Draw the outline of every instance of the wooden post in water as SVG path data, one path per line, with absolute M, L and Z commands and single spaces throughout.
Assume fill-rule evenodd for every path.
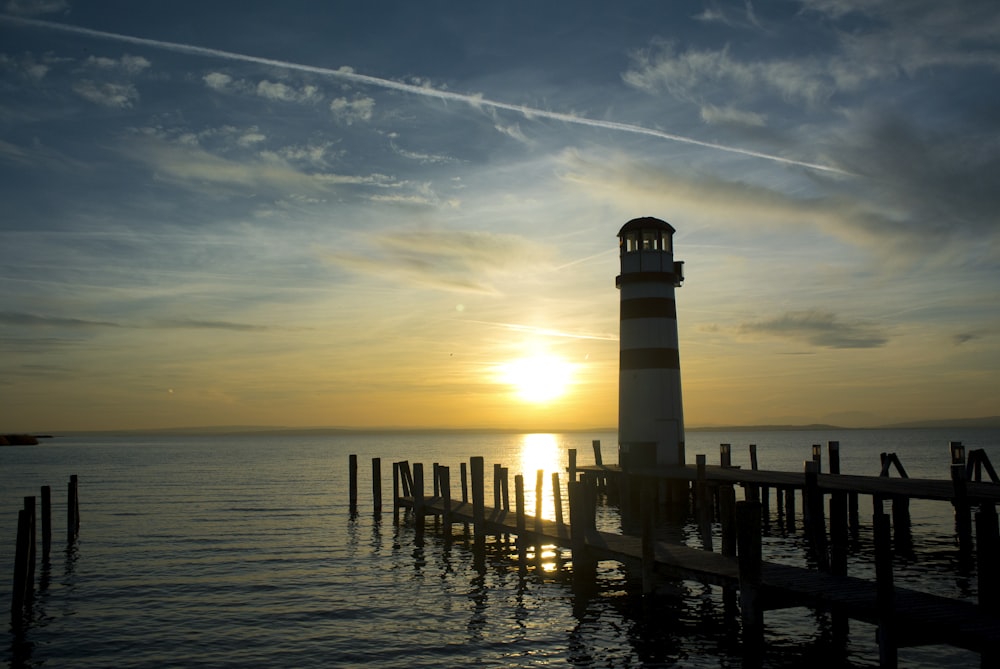
M 737 548 L 736 507 L 735 491 L 733 485 L 722 485 L 719 489 L 720 504 L 721 548 L 722 555 L 733 557 L 737 556 Z
M 413 503 L 415 524 L 418 532 L 422 532 L 424 527 L 425 515 L 424 482 L 423 463 L 414 463 L 412 468 L 413 472 Z
M 552 472 L 553 503 L 554 507 L 555 521 L 557 524 L 557 532 L 562 534 L 564 527 L 564 518 L 561 493 L 560 481 L 558 472 Z
M 813 444 L 812 447 L 812 460 L 817 463 L 817 473 L 821 473 L 822 448 L 822 444 Z
M 794 533 L 796 530 L 796 521 L 795 516 L 796 512 L 795 495 L 795 488 L 787 488 L 785 491 L 785 514 L 786 528 L 789 533 Z
M 501 503 L 502 509 L 506 512 L 510 512 L 509 481 L 509 469 L 506 467 L 501 467 Z
M 896 632 L 894 628 L 895 602 L 892 565 L 891 530 L 888 514 L 881 511 L 880 504 L 877 504 L 873 518 L 874 532 L 878 622 L 878 638 L 880 666 L 886 668 L 895 668 L 898 663 Z
M 760 501 L 760 486 L 755 484 L 744 484 L 744 496 L 747 501 Z M 755 444 L 750 444 L 749 448 L 750 456 L 750 467 L 752 471 L 757 471 L 757 450 Z
M 848 494 L 843 491 L 831 491 L 829 507 L 831 548 L 830 552 L 831 562 L 830 567 L 832 575 L 847 576 L 848 541 L 849 537 L 848 520 Z M 828 445 L 830 474 L 840 475 L 839 441 L 829 441 Z
M 826 571 L 830 569 L 829 557 L 827 551 L 826 528 L 824 513 L 824 496 L 818 485 L 819 461 L 814 459 L 804 463 L 805 483 L 804 493 L 806 500 L 805 506 L 808 510 L 806 525 L 806 532 L 815 558 L 820 569 Z
M 541 526 L 543 509 L 544 487 L 544 470 L 540 469 L 536 471 L 535 504 L 535 532 L 540 534 L 542 530 Z
M 770 524 L 770 490 L 769 486 L 754 487 L 756 493 L 755 497 L 749 501 L 759 501 L 761 505 L 762 526 L 764 531 L 769 530 Z M 754 472 L 759 470 L 758 456 L 756 444 L 750 444 L 750 450 L 751 468 Z
M 592 445 L 594 456 L 595 465 L 599 467 L 603 467 L 603 461 L 601 447 L 601 440 L 592 440 Z M 605 490 L 605 476 L 602 474 L 598 474 L 597 479 L 597 489 L 602 492 Z
M 966 474 L 965 465 L 961 463 L 951 464 L 951 475 L 954 492 L 954 498 L 953 502 L 955 517 L 955 522 L 960 554 L 966 558 L 972 554 L 972 524 L 970 514 L 971 510 L 967 497 Z
M 25 603 L 30 595 L 33 585 L 28 579 L 29 544 L 31 533 L 29 513 L 26 509 L 20 509 L 18 513 L 17 533 L 16 538 L 12 597 L 11 604 L 11 619 L 13 628 L 19 628 L 22 623 L 22 615 Z
M 461 462 L 460 465 L 461 492 L 462 496 L 462 503 L 469 503 L 468 474 L 468 468 L 466 462 Z
M 736 502 L 737 551 L 739 571 L 739 595 L 744 644 L 752 648 L 757 647 L 763 643 L 763 608 L 759 602 L 762 562 L 762 549 L 761 504 L 749 501 Z
M 476 549 L 481 550 L 485 548 L 486 529 L 485 524 L 484 460 L 482 456 L 472 456 L 470 460 L 472 496 L 473 502 L 473 517 Z
M 577 449 L 568 449 L 568 482 L 577 482 Z
M 398 462 L 402 488 L 402 497 L 408 497 L 412 496 L 412 477 L 409 462 L 405 460 Z
M 697 453 L 696 458 L 697 475 L 696 482 L 696 507 L 699 527 L 703 548 L 708 551 L 713 551 L 711 528 L 712 511 L 707 490 L 706 469 L 706 455 Z
M 442 499 L 443 511 L 442 519 L 443 523 L 443 529 L 447 540 L 451 540 L 452 511 L 450 477 L 450 469 L 446 466 L 439 466 L 438 471 L 438 475 L 440 479 L 439 487 L 440 495 Z
M 502 507 L 501 495 L 502 481 L 502 465 L 499 463 L 494 463 L 493 468 L 493 488 L 494 510 L 500 510 Z
M 36 500 L 35 496 L 24 496 L 24 509 L 27 513 L 29 518 L 29 535 L 28 539 L 27 576 L 28 590 L 29 596 L 33 591 L 35 579 L 35 573 L 37 558 L 37 544 L 36 531 L 37 523 Z
M 991 503 L 983 502 L 976 514 L 977 561 L 979 606 L 985 610 L 995 613 L 1000 611 L 1000 576 L 996 572 L 997 565 L 1000 560 L 1000 537 L 998 537 L 998 518 L 995 505 Z
M 399 515 L 400 481 L 400 462 L 393 462 L 393 485 L 392 491 L 393 513 L 393 523 L 398 526 L 399 523 Z
M 52 533 L 51 514 L 51 486 L 41 486 L 41 515 L 42 537 L 42 560 L 44 564 L 48 563 L 50 557 Z
M 373 506 L 373 511 L 376 516 L 380 516 L 382 512 L 382 495 L 381 472 L 381 458 L 375 456 L 372 460 L 372 484 Z
M 517 543 L 519 567 L 522 571 L 526 569 L 527 545 L 525 507 L 524 481 L 523 476 L 519 474 L 515 476 L 515 497 L 516 519 Z
M 357 515 L 358 483 L 358 458 L 356 454 L 349 454 L 349 512 L 352 517 Z
M 80 520 L 78 492 L 78 476 L 74 474 L 70 478 L 68 486 L 67 505 L 67 539 L 71 544 L 77 537 L 79 532 Z

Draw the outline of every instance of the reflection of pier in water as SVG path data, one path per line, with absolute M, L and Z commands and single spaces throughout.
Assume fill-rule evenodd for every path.
M 484 461 L 475 457 L 460 466 L 460 496 L 453 496 L 449 468 L 435 464 L 431 475 L 432 491 L 425 491 L 423 464 L 393 463 L 393 511 L 397 523 L 401 509 L 411 513 L 421 543 L 427 516 L 431 515 L 450 543 L 453 523 L 472 527 L 473 559 L 480 565 L 486 556 L 486 536 L 516 538 L 509 551 L 523 572 L 533 563 L 539 568 L 556 568 L 545 556 L 562 560 L 560 549 L 570 549 L 574 585 L 585 592 L 599 560 L 613 560 L 640 572 L 644 594 L 662 588 L 665 579 L 694 581 L 722 588 L 727 611 L 740 619 L 742 650 L 750 663 L 761 661 L 765 610 L 804 605 L 830 617 L 831 636 L 845 645 L 849 619 L 877 625 L 881 665 L 895 666 L 897 647 L 942 643 L 979 652 L 988 667 L 1000 642 L 1000 583 L 992 570 L 1000 555 L 995 505 L 1000 499 L 1000 485 L 978 481 L 984 466 L 992 479 L 996 477 L 981 453 L 966 463 L 962 446 L 952 444 L 952 481 L 887 477 L 893 464 L 904 478 L 905 472 L 895 455 L 883 455 L 883 476 L 871 477 L 819 473 L 819 447 L 802 474 L 731 467 L 728 444 L 722 447 L 721 465 L 709 467 L 701 455 L 697 465 L 662 467 L 639 476 L 615 466 L 575 467 L 575 452 L 571 450 L 568 491 L 570 521 L 565 523 L 558 474 L 552 474 L 553 518 L 544 518 L 541 507 L 544 498 L 542 474 L 536 480 L 534 517 L 526 513 L 524 478 L 516 475 L 513 509 L 509 502 L 507 471 L 498 465 L 494 469 L 494 506 L 486 507 Z M 979 604 L 893 586 L 892 572 L 894 524 L 896 552 L 906 553 L 909 536 L 909 499 L 949 501 L 955 508 L 961 566 L 973 559 L 971 509 L 978 504 L 975 520 Z M 795 534 L 795 496 L 801 494 L 803 528 L 812 569 L 762 561 L 761 537 L 771 520 L 769 488 L 775 488 L 777 524 Z M 857 495 L 872 496 L 875 581 L 847 575 L 847 556 L 858 529 Z M 704 551 L 661 538 L 664 517 L 676 517 L 678 502 L 698 518 Z M 638 530 L 635 535 L 598 531 L 596 521 L 600 486 L 620 502 L 623 526 Z M 831 441 L 831 471 L 839 472 L 839 445 Z M 352 458 L 352 508 L 356 512 L 356 458 Z M 745 501 L 735 502 L 735 485 L 743 486 Z M 721 552 L 713 552 L 713 534 L 721 534 Z M 892 518 L 883 510 L 885 501 L 892 502 Z M 373 491 L 382 484 L 373 476 Z

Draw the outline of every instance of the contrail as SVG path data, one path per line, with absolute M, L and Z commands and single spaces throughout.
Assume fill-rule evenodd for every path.
M 511 111 L 529 118 L 543 118 L 577 125 L 630 133 L 783 163 L 847 176 L 852 173 L 831 166 L 792 159 L 752 150 L 695 139 L 633 124 L 595 119 L 492 100 L 480 96 L 440 90 L 357 73 L 348 68 L 332 69 L 197 46 L 125 35 L 59 23 L 0 14 L 0 20 L 24 26 L 57 31 L 122 42 L 197 56 L 252 63 L 290 70 L 305 72 L 349 81 L 364 85 L 403 92 L 442 100 L 460 102 L 475 107 Z

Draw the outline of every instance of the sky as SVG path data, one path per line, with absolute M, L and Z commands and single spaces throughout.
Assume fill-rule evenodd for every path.
M 686 264 L 677 304 L 685 418 L 687 426 L 825 422 L 847 426 L 1000 415 L 1000 5 L 994 1 L 803 0 L 786 2 L 681 2 L 554 0 L 549 2 L 223 1 L 3 0 L 0 23 L 0 431 L 164 428 L 218 425 L 587 429 L 617 424 L 619 228 L 631 218 L 655 215 L 675 227 L 675 258 Z

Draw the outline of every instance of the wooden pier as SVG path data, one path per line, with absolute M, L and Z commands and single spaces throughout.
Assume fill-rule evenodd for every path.
M 610 465 L 576 466 L 576 452 L 571 450 L 568 485 L 570 523 L 564 523 L 558 472 L 552 476 L 555 519 L 542 518 L 543 472 L 537 473 L 534 517 L 524 511 L 524 477 L 515 476 L 515 507 L 510 509 L 507 469 L 494 465 L 494 506 L 485 506 L 484 460 L 475 457 L 460 466 L 461 496 L 453 499 L 449 467 L 433 465 L 431 493 L 426 494 L 423 464 L 393 463 L 393 514 L 398 523 L 401 509 L 410 513 L 422 532 L 426 516 L 433 516 L 447 539 L 453 537 L 452 524 L 471 526 L 476 549 L 483 548 L 487 536 L 515 536 L 520 566 L 526 568 L 528 552 L 540 555 L 543 548 L 556 547 L 571 551 L 573 570 L 585 573 L 599 560 L 615 560 L 641 572 L 644 593 L 653 593 L 658 579 L 682 579 L 717 586 L 738 599 L 744 643 L 749 649 L 762 642 L 765 610 L 801 605 L 830 612 L 846 637 L 847 618 L 877 625 L 881 666 L 897 666 L 896 649 L 909 645 L 944 644 L 980 652 L 983 666 L 1000 666 L 1000 578 L 993 573 L 1000 561 L 1000 542 L 995 504 L 1000 501 L 1000 484 L 980 480 L 983 468 L 995 480 L 989 461 L 980 453 L 967 463 L 960 445 L 952 443 L 952 480 L 910 479 L 894 454 L 884 455 L 882 476 L 861 476 L 819 472 L 817 449 L 802 473 L 757 470 L 754 446 L 751 469 L 731 467 L 728 444 L 721 445 L 720 466 L 708 466 L 701 455 L 695 465 L 644 469 L 641 474 Z M 954 506 L 961 553 L 971 556 L 974 524 L 979 571 L 978 604 L 894 586 L 892 570 L 893 524 L 897 538 L 908 530 L 909 499 L 944 501 Z M 794 496 L 803 495 L 802 515 L 815 568 L 798 567 L 762 561 L 761 539 L 769 519 L 770 489 L 775 488 L 776 511 L 794 532 Z M 872 496 L 876 580 L 847 575 L 847 539 L 858 526 L 857 495 Z M 655 539 L 655 522 L 681 500 L 702 526 L 702 549 Z M 637 535 L 598 531 L 595 512 L 600 490 L 618 491 L 623 520 L 632 506 Z M 721 551 L 714 552 L 711 525 L 716 521 L 721 529 Z M 832 472 L 839 471 L 839 443 L 830 442 Z M 380 488 L 380 462 L 373 460 L 373 491 Z M 745 500 L 736 502 L 733 487 L 743 486 Z M 883 502 L 892 502 L 892 517 L 883 510 Z M 381 493 L 376 493 L 376 513 L 380 513 Z M 356 513 L 356 489 L 352 493 L 352 513 Z M 887 476 L 894 465 L 901 477 Z

